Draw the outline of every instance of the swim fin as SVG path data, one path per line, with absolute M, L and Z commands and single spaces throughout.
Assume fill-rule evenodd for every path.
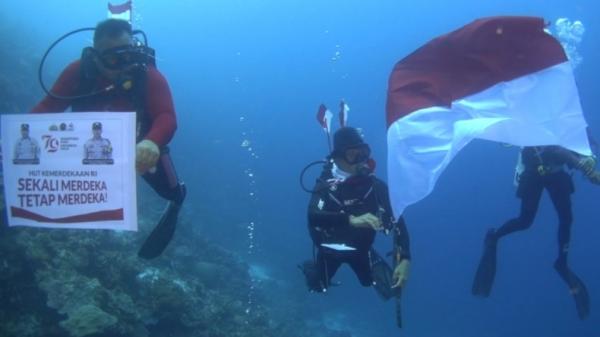
M 573 285 L 570 286 L 571 292 L 574 298 L 579 318 L 582 320 L 586 319 L 590 313 L 590 303 L 589 294 L 585 285 L 578 277 L 572 274 L 574 281 Z
M 176 228 L 176 225 L 181 204 L 170 201 L 159 222 L 145 241 L 138 253 L 138 256 L 145 259 L 152 259 L 160 256 L 172 239 Z
M 484 297 L 489 297 L 495 277 L 497 260 L 497 241 L 495 237 L 495 229 L 491 229 L 487 232 L 484 244 L 484 251 L 479 264 L 472 286 L 472 295 L 486 298 Z
M 589 294 L 585 285 L 581 279 L 567 267 L 566 263 L 555 262 L 555 268 L 561 277 L 567 284 L 574 299 L 578 315 L 581 320 L 585 319 L 589 316 L 590 312 L 590 303 Z
M 298 267 L 303 273 L 305 277 L 305 281 L 308 289 L 311 292 L 325 292 L 327 288 L 323 285 L 316 262 L 312 260 L 307 260 L 302 263 Z
M 374 249 L 370 249 L 371 266 L 371 270 L 373 282 L 373 287 L 381 298 L 386 301 L 394 297 L 401 297 L 401 287 L 393 288 L 394 283 L 393 278 L 393 271 L 386 261 L 380 256 L 377 253 Z

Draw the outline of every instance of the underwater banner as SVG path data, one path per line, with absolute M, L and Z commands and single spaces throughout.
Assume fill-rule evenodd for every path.
M 135 113 L 126 112 L 112 113 L 61 113 L 1 115 L 1 124 L 3 180 L 8 222 L 9 226 L 26 226 L 58 228 L 137 230 L 135 155 Z

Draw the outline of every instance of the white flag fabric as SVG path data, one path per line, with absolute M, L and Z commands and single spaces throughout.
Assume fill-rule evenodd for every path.
M 458 30 L 433 40 L 397 63 L 391 74 L 388 88 L 387 109 L 388 178 L 391 202 L 396 216 L 400 216 L 408 206 L 426 197 L 433 189 L 437 180 L 454 156 L 473 139 L 483 139 L 521 146 L 559 145 L 585 155 L 591 154 L 586 132 L 586 126 L 572 69 L 559 42 L 544 31 L 544 19 L 528 17 L 493 17 L 478 20 Z

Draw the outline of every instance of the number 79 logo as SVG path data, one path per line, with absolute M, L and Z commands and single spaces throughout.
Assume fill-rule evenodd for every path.
M 59 139 L 55 138 L 50 135 L 43 135 L 42 138 L 44 145 L 44 150 L 50 153 L 53 153 L 59 150 Z

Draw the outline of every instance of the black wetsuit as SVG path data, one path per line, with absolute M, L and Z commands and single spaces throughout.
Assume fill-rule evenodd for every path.
M 536 214 L 543 189 L 547 189 L 559 219 L 558 240 L 558 257 L 554 264 L 555 269 L 568 286 L 575 301 L 578 314 L 581 319 L 588 318 L 590 311 L 590 302 L 588 293 L 584 283 L 579 278 L 568 266 L 567 261 L 569 247 L 572 218 L 571 195 L 574 191 L 574 187 L 571 176 L 565 171 L 565 166 L 576 167 L 581 157 L 577 154 L 558 146 L 547 146 L 543 147 L 527 147 L 522 150 L 522 162 L 525 170 L 518 176 L 518 186 L 517 195 L 521 200 L 521 208 L 519 216 L 508 221 L 497 230 L 490 229 L 486 237 L 483 254 L 474 279 L 472 293 L 477 296 L 487 297 L 490 295 L 496 272 L 497 256 L 497 240 L 511 233 L 529 228 L 532 224 Z
M 363 286 L 371 286 L 373 282 L 371 271 L 372 254 L 370 250 L 375 238 L 376 231 L 369 228 L 357 228 L 349 225 L 349 215 L 358 216 L 369 213 L 380 217 L 384 228 L 390 228 L 393 233 L 397 257 L 410 259 L 409 238 L 405 223 L 402 217 L 395 224 L 394 222 L 386 184 L 372 175 L 351 177 L 342 183 L 334 183 L 330 181 L 331 173 L 326 171 L 317 184 L 308 207 L 308 225 L 310 234 L 317 251 L 317 268 L 322 287 L 327 289 L 332 278 L 342 263 L 348 263 L 355 273 Z M 339 251 L 321 246 L 324 243 L 333 243 L 344 244 L 357 249 L 348 251 Z
M 566 264 L 572 220 L 571 195 L 574 191 L 574 187 L 571 176 L 564 169 L 565 165 L 571 167 L 575 165 L 574 161 L 577 155 L 561 147 L 555 146 L 548 146 L 544 147 L 525 147 L 521 153 L 524 170 L 518 178 L 517 196 L 521 199 L 521 208 L 519 216 L 508 221 L 495 232 L 496 240 L 511 233 L 529 228 L 532 224 L 536 215 L 543 190 L 546 189 L 558 214 L 559 224 L 558 238 L 559 246 L 558 262 Z

